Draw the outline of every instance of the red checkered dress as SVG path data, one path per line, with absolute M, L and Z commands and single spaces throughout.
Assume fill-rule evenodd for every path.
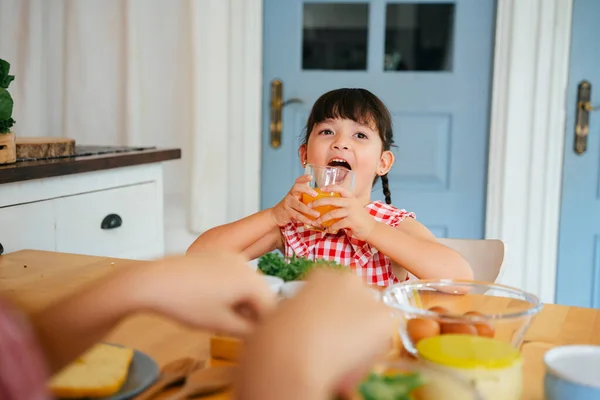
M 370 285 L 386 286 L 399 281 L 393 273 L 390 259 L 366 242 L 357 239 L 347 234 L 346 230 L 342 230 L 336 234 L 327 234 L 323 232 L 313 231 L 305 228 L 302 222 L 294 221 L 281 228 L 284 239 L 284 251 L 286 257 L 296 256 L 311 259 L 320 259 L 333 260 L 339 263 L 350 267 Z M 415 214 L 386 204 L 380 201 L 376 201 L 365 206 L 369 213 L 378 221 L 396 228 L 406 217 L 415 218 Z

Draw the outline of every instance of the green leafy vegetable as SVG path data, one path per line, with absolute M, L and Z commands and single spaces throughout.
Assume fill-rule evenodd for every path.
M 0 134 L 4 133 L 8 133 L 10 132 L 10 128 L 14 125 L 15 121 L 11 118 L 7 120 L 0 120 Z
M 359 390 L 363 400 L 412 400 L 411 392 L 424 384 L 424 383 L 419 373 L 386 375 L 371 373 L 366 380 L 361 383 Z
M 268 253 L 261 257 L 258 262 L 258 269 L 266 275 L 276 276 L 286 281 L 301 280 L 312 268 L 319 267 L 327 267 L 337 269 L 345 269 L 345 267 L 335 262 L 321 259 L 312 261 L 306 258 L 293 256 L 289 260 L 276 253 Z
M 10 65 L 7 61 L 0 59 L 0 87 L 3 88 L 8 88 L 9 85 L 14 78 L 14 76 L 10 75 L 9 76 Z
M 0 88 L 0 121 L 6 120 L 10 119 L 12 115 L 13 105 L 13 100 L 9 92 L 5 88 Z
M 0 59 L 0 134 L 4 133 L 8 133 L 15 122 L 12 118 L 13 104 L 13 100 L 9 92 L 6 90 L 15 77 L 9 74 L 10 64 L 4 60 Z

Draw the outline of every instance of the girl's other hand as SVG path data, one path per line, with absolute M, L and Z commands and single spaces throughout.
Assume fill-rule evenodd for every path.
M 317 218 L 321 215 L 316 211 L 310 208 L 301 201 L 303 193 L 315 198 L 318 194 L 306 184 L 311 181 L 311 176 L 307 175 L 303 175 L 296 180 L 294 185 L 285 197 L 275 206 L 271 209 L 274 221 L 280 228 L 295 220 L 302 222 L 308 225 L 312 225 L 314 221 L 306 216 L 309 215 Z
M 312 208 L 323 206 L 330 206 L 337 207 L 314 221 L 314 224 L 319 226 L 328 221 L 335 220 L 339 220 L 327 229 L 327 233 L 334 233 L 342 229 L 347 229 L 351 231 L 353 236 L 360 240 L 366 240 L 375 227 L 377 222 L 368 212 L 356 197 L 348 189 L 338 186 L 323 187 L 323 192 L 330 192 L 339 193 L 342 197 L 324 197 L 316 200 L 308 205 Z

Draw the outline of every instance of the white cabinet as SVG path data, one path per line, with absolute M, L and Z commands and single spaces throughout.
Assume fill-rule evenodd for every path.
M 0 185 L 0 241 L 6 253 L 25 249 L 46 250 L 70 253 L 136 259 L 153 259 L 164 255 L 162 167 L 159 163 L 136 166 Z

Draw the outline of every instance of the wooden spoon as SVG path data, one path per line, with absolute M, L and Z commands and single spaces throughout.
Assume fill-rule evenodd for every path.
M 197 369 L 204 367 L 205 362 L 187 357 L 185 358 L 178 359 L 169 363 L 162 368 L 159 379 L 145 391 L 134 398 L 134 400 L 148 400 L 169 386 L 183 380 L 187 376 Z
M 237 366 L 217 366 L 198 370 L 192 373 L 187 377 L 185 386 L 172 396 L 167 400 L 182 400 L 191 397 L 204 395 L 224 390 L 233 384 Z

